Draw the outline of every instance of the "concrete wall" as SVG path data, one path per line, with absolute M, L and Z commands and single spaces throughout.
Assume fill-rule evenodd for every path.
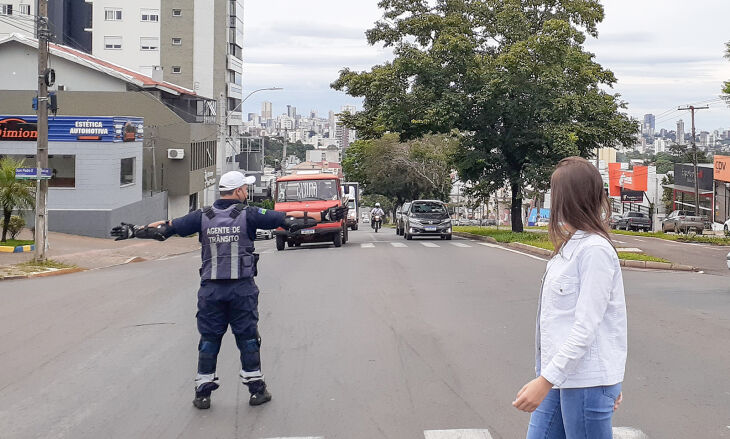
M 194 47 L 193 73 L 194 79 L 199 86 L 196 90 L 197 93 L 203 96 L 214 99 L 219 99 L 214 86 L 215 82 L 214 73 L 214 65 L 216 58 L 214 48 L 214 43 L 215 33 L 219 32 L 216 28 L 223 28 L 227 30 L 227 24 L 223 25 L 224 21 L 218 22 L 221 25 L 215 26 L 215 7 L 211 7 L 210 2 L 202 2 L 198 1 L 194 2 L 194 23 L 193 27 Z
M 109 237 L 111 228 L 123 222 L 135 224 L 146 224 L 167 218 L 167 194 L 163 192 L 150 197 L 146 197 L 135 203 L 120 208 L 105 210 L 83 210 L 49 209 L 49 230 L 57 232 L 94 237 Z M 27 223 L 32 224 L 32 221 Z
M 0 46 L 0 82 L 4 90 L 37 90 L 37 50 L 33 48 L 17 42 L 8 42 Z M 51 56 L 51 64 L 56 71 L 57 85 L 64 85 L 69 90 L 120 92 L 126 91 L 126 83 L 123 81 L 56 56 Z M 20 114 L 26 114 L 32 110 L 28 101 Z M 34 91 L 32 96 L 36 96 Z

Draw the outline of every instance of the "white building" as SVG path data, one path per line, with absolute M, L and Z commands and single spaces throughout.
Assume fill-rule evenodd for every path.
M 35 21 L 33 16 L 36 14 L 36 0 L 1 0 L 0 5 L 0 33 L 0 38 L 6 37 L 13 33 L 21 33 L 28 36 L 34 36 Z

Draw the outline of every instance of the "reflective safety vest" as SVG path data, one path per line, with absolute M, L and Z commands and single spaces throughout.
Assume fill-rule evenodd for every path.
M 201 280 L 220 280 L 253 278 L 255 271 L 254 245 L 247 232 L 246 211 L 242 204 L 237 204 L 225 209 L 218 209 L 214 207 L 208 207 L 203 211 L 201 236 L 202 242 L 202 265 L 200 271 Z

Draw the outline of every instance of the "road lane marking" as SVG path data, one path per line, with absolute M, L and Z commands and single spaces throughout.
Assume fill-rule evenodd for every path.
M 613 242 L 621 244 L 626 244 L 626 242 L 624 241 L 615 240 L 614 238 Z
M 426 247 L 432 248 L 436 248 L 440 247 L 439 245 L 431 242 L 421 242 L 422 245 Z
M 640 430 L 634 428 L 628 427 L 613 427 L 613 439 L 648 439 L 648 436 Z
M 500 249 L 518 254 L 529 257 L 533 259 L 539 260 L 544 262 L 548 260 L 531 254 L 504 247 L 496 244 L 481 242 L 479 244 L 487 247 Z
M 638 248 L 624 248 L 620 247 L 615 249 L 618 252 L 637 253 L 643 253 L 643 250 L 642 250 Z
M 492 439 L 492 437 L 488 430 L 482 429 L 461 429 L 457 430 L 428 430 L 424 431 L 425 439 Z
M 466 248 L 470 248 L 471 246 L 467 244 L 458 242 L 451 242 L 452 245 L 457 247 Z
M 361 248 L 374 248 L 375 246 L 375 244 L 373 243 L 361 243 Z
M 408 247 L 406 244 L 398 242 L 390 242 L 391 246 L 398 248 L 404 248 Z
M 268 439 L 324 439 L 324 437 L 320 436 L 315 437 L 309 436 L 305 437 L 285 437 L 267 438 Z

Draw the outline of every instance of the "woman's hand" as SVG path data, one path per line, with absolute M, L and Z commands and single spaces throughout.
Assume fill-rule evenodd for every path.
M 613 408 L 614 412 L 618 409 L 620 404 L 621 404 L 623 399 L 622 392 L 620 392 L 620 393 L 616 400 Z
M 533 412 L 541 403 L 547 395 L 553 386 L 548 380 L 541 376 L 526 384 L 518 393 L 515 400 L 512 404 L 514 407 L 522 411 L 529 412 Z

